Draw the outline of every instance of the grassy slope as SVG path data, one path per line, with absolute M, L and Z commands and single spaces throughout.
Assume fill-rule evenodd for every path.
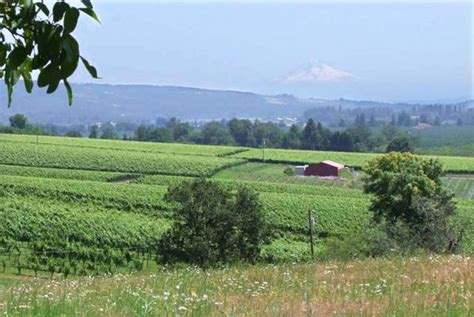
M 280 265 L 261 265 L 249 267 L 234 267 L 218 270 L 203 271 L 192 268 L 185 268 L 173 271 L 155 269 L 153 273 L 130 275 L 118 275 L 111 277 L 77 278 L 62 280 L 34 279 L 0 275 L 0 313 L 9 316 L 165 316 L 175 315 L 196 316 L 309 316 L 313 315 L 324 316 L 472 316 L 474 312 L 472 296 L 473 270 L 474 260 L 468 257 L 453 256 L 449 257 L 436 257 L 373 259 L 343 263 L 339 262 L 316 264 Z

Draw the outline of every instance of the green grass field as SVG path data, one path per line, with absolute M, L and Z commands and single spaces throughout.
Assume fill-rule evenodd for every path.
M 234 181 L 237 180 L 257 182 L 269 182 L 289 184 L 310 185 L 336 187 L 360 187 L 360 173 L 352 173 L 347 169 L 343 172 L 339 178 L 334 180 L 311 177 L 290 176 L 285 174 L 285 169 L 289 168 L 293 169 L 292 165 L 278 164 L 254 163 L 247 163 L 247 164 L 231 167 L 218 172 L 213 178 L 216 179 L 225 179 Z

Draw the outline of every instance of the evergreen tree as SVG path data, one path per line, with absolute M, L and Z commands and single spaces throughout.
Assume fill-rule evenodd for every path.
M 319 121 L 316 128 L 316 149 L 321 149 L 319 150 L 327 149 L 330 147 L 330 143 L 331 131 L 328 129 L 324 128 L 322 124 Z
M 397 123 L 395 114 L 392 114 L 392 118 L 390 122 L 390 125 L 395 127 L 396 125 L 397 127 Z
M 357 115 L 355 121 L 355 125 L 357 126 L 361 126 L 366 125 L 366 119 L 364 113 L 360 113 L 362 114 Z
M 301 141 L 302 135 L 300 130 L 297 125 L 292 125 L 289 130 L 284 136 L 282 144 L 284 148 L 291 149 L 297 149 L 301 147 Z
M 372 114 L 370 118 L 369 125 L 371 127 L 373 127 L 377 126 L 377 122 L 376 122 L 374 114 L 373 116 Z
M 97 125 L 93 125 L 90 130 L 89 138 L 98 138 L 99 130 L 99 129 Z
M 302 145 L 303 149 L 310 150 L 315 150 L 316 148 L 316 143 L 317 135 L 316 126 L 313 120 L 314 119 L 309 119 L 303 131 Z
M 331 149 L 337 151 L 353 151 L 354 147 L 353 141 L 351 136 L 348 132 L 344 131 L 342 132 L 336 131 L 331 137 Z

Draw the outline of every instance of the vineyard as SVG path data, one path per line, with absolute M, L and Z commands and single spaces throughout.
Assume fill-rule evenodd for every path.
M 0 142 L 28 143 L 52 145 L 57 145 L 75 147 L 82 147 L 96 149 L 103 149 L 138 152 L 151 153 L 177 154 L 184 155 L 223 156 L 240 152 L 245 149 L 233 147 L 184 144 L 176 144 L 149 142 L 125 142 L 118 140 L 89 139 L 77 138 L 43 136 L 4 134 L 0 134 Z
M 292 150 L 272 149 L 265 149 L 265 161 L 270 162 L 279 162 L 295 164 L 302 164 L 314 162 L 319 162 L 325 160 L 331 160 L 351 167 L 360 168 L 364 166 L 366 162 L 378 155 L 377 154 L 369 153 L 337 152 Z M 421 156 L 425 158 L 438 158 L 448 171 L 462 173 L 474 173 L 474 157 L 437 156 Z M 250 149 L 249 151 L 241 152 L 234 155 L 232 157 L 257 161 L 263 161 L 263 153 L 262 149 Z
M 88 148 L 46 144 L 35 144 L 25 143 L 19 144 L 11 142 L 0 142 L 0 164 L 10 165 L 72 169 L 149 174 L 161 174 L 195 176 L 209 176 L 224 168 L 243 163 L 243 160 L 208 156 L 176 155 L 167 154 L 161 153 L 147 153 L 106 149 L 92 149 Z
M 168 187 L 193 178 L 205 176 L 232 190 L 246 186 L 258 192 L 264 208 L 264 213 L 276 232 L 272 242 L 262 250 L 263 259 L 289 261 L 308 259 L 310 254 L 307 239 L 308 209 L 314 210 L 315 221 L 316 253 L 324 252 L 328 239 L 351 238 L 354 232 L 360 232 L 367 228 L 371 218 L 368 208 L 371 199 L 361 189 L 343 181 L 310 181 L 282 174 L 286 165 L 248 163 L 246 159 L 256 159 L 261 151 L 227 147 L 147 143 L 47 137 L 0 135 L 0 271 L 24 274 L 90 274 L 125 272 L 156 266 L 157 242 L 161 236 L 171 225 L 171 207 L 163 199 Z M 267 150 L 266 158 L 276 161 L 316 161 L 327 158 L 360 166 L 373 155 L 368 154 Z M 462 214 L 473 218 L 472 179 L 468 176 L 446 179 L 448 186 L 457 192 L 457 204 Z M 474 237 L 471 229 L 467 234 L 466 250 L 472 253 Z M 442 158 L 464 161 L 463 169 L 470 169 L 472 158 Z
M 455 192 L 458 197 L 462 197 L 468 199 L 474 199 L 474 177 L 448 177 L 446 181 L 445 182 L 446 186 L 452 190 L 454 192 Z

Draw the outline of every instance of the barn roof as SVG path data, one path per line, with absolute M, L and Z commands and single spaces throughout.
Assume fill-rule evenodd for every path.
M 339 163 L 334 162 L 329 160 L 324 160 L 326 161 L 322 161 L 322 163 L 335 167 L 339 169 L 343 169 L 344 167 L 344 165 Z

